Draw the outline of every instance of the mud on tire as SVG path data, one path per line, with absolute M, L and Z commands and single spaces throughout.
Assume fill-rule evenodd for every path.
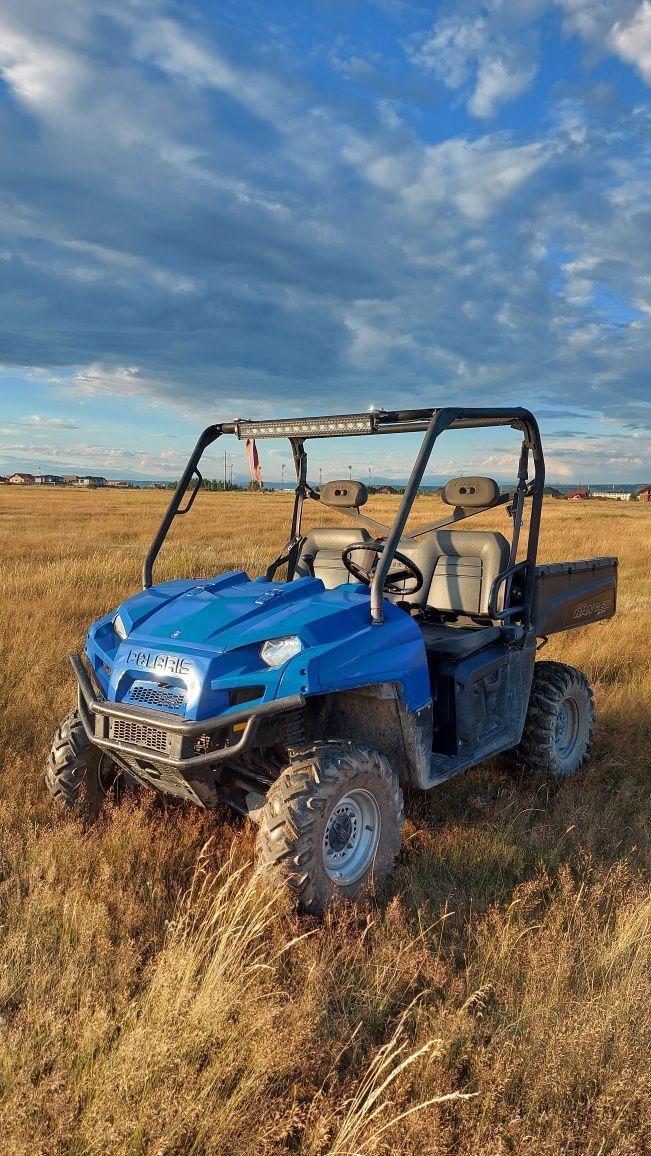
M 117 769 L 110 759 L 89 741 L 78 713 L 75 709 L 63 721 L 55 733 L 48 758 L 45 781 L 49 793 L 57 803 L 88 823 L 96 819 L 109 793 L 113 789 L 117 776 Z
M 374 750 L 347 742 L 321 742 L 299 753 L 269 790 L 257 838 L 257 865 L 273 885 L 286 885 L 294 892 L 302 909 L 312 914 L 321 914 L 336 898 L 352 900 L 382 883 L 391 872 L 400 848 L 403 819 L 403 798 L 398 779 L 385 757 Z
M 561 780 L 580 769 L 588 757 L 592 745 L 594 716 L 594 706 L 592 690 L 584 674 L 573 667 L 553 661 L 535 663 L 530 699 L 521 742 L 508 756 L 508 761 L 513 769 L 538 776 Z

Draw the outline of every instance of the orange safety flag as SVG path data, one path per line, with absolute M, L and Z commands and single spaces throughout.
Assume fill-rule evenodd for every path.
M 258 452 L 255 439 L 247 439 L 245 443 L 246 455 L 252 479 L 261 485 L 262 483 Z

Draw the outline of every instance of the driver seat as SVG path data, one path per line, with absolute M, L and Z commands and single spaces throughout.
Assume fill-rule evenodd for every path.
M 318 527 L 309 531 L 301 542 L 295 566 L 294 579 L 312 576 L 322 580 L 326 589 L 333 589 L 345 583 L 360 584 L 346 569 L 342 560 L 342 553 L 349 545 L 373 541 L 372 537 L 365 528 L 344 528 Z M 357 509 L 369 499 L 366 487 L 360 481 L 333 481 L 325 484 L 320 491 L 320 502 L 334 509 Z

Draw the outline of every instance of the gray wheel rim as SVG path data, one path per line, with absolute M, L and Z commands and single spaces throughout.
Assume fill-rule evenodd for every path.
M 363 877 L 371 865 L 379 842 L 381 827 L 381 818 L 378 805 L 372 793 L 362 789 L 355 789 L 340 798 L 328 816 L 322 842 L 323 863 L 328 877 L 339 885 L 351 885 Z
M 556 720 L 554 743 L 555 750 L 559 758 L 564 761 L 570 759 L 577 745 L 580 728 L 580 719 L 578 706 L 574 699 L 568 697 L 560 704 Z

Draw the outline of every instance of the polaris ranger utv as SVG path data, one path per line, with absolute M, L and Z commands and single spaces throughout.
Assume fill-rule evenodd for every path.
M 55 734 L 45 781 L 53 797 L 89 820 L 94 817 L 119 775 L 208 809 L 222 801 L 258 822 L 257 851 L 260 868 L 295 891 L 304 910 L 320 914 L 335 897 L 354 898 L 389 875 L 400 847 L 403 809 L 401 781 L 426 790 L 498 753 L 506 752 L 519 769 L 559 779 L 581 768 L 591 747 L 593 698 L 584 674 L 559 662 L 536 662 L 537 639 L 608 618 L 615 613 L 617 558 L 536 565 L 544 481 L 544 459 L 537 422 L 528 410 L 441 408 L 212 425 L 202 432 L 143 564 L 143 590 L 91 626 L 82 657 L 70 657 L 78 685 L 78 705 Z M 242 439 L 289 438 L 297 477 L 289 541 L 264 576 L 253 579 L 241 571 L 153 584 L 152 567 L 174 518 L 189 511 L 202 484 L 199 462 L 207 447 L 224 434 Z M 425 435 L 391 527 L 363 514 L 368 492 L 360 481 L 330 481 L 319 490 L 309 483 L 306 441 L 315 438 L 377 436 L 400 431 Z M 508 426 L 522 433 L 517 482 L 507 495 L 488 477 L 461 477 L 448 482 L 441 493 L 448 515 L 408 531 L 408 519 L 437 439 L 446 430 Z M 501 505 L 510 517 L 510 539 L 497 532 L 458 528 L 466 519 Z M 301 531 L 303 507 L 318 501 L 352 524 Z M 526 546 L 517 560 L 524 509 L 530 500 Z

